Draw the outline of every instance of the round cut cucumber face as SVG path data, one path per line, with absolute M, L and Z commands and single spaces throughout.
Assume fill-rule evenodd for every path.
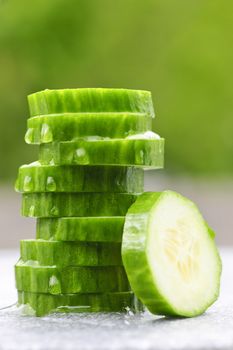
M 142 139 L 124 139 L 89 141 L 80 140 L 75 142 L 65 142 L 44 144 L 40 145 L 40 152 L 39 157 L 42 164 L 63 165 L 114 165 L 135 166 L 147 168 L 163 168 L 164 160 L 164 139 Z
M 120 243 L 122 240 L 123 229 L 125 217 L 81 217 L 59 218 L 48 218 L 37 219 L 37 239 L 51 240 L 66 241 L 74 241 L 97 242 L 111 242 Z
M 103 243 L 71 242 L 36 240 L 21 240 L 20 245 L 21 260 L 25 262 L 29 261 L 33 261 L 43 266 L 53 266 L 55 265 L 59 267 L 76 266 L 122 266 L 121 251 L 121 244 L 117 243 Z
M 197 208 L 191 201 L 172 191 L 166 191 L 162 193 L 144 193 L 129 210 L 124 228 L 122 252 L 123 260 L 132 289 L 153 314 L 174 315 L 191 317 L 202 313 L 217 299 L 219 292 L 221 268 L 221 262 L 214 241 L 213 236 Z
M 25 141 L 29 144 L 37 144 L 54 142 L 59 141 L 70 141 L 82 138 L 90 139 L 119 138 L 123 138 L 137 134 L 140 134 L 152 129 L 152 119 L 148 115 L 141 113 L 65 113 L 61 114 L 54 114 L 29 118 L 27 124 L 28 128 L 25 137 Z
M 144 183 L 144 178 L 143 169 L 132 167 L 95 166 L 62 166 L 42 165 L 38 162 L 36 162 L 31 164 L 22 166 L 19 169 L 18 176 L 15 187 L 18 192 L 24 193 L 47 192 L 113 192 L 126 193 L 133 192 L 138 193 L 143 191 Z
M 59 312 L 66 313 L 95 312 L 124 312 L 129 310 L 135 312 L 143 311 L 143 305 L 140 303 L 132 292 L 127 292 L 96 294 L 64 294 L 56 295 L 18 291 L 18 305 L 30 305 L 30 311 L 33 310 L 33 314 L 37 316 L 43 316 L 49 313 Z
M 72 112 L 119 112 L 128 112 L 145 113 L 154 118 L 154 109 L 150 91 L 123 89 L 91 88 L 82 88 L 80 89 L 47 90 L 46 90 L 31 94 L 28 97 L 30 116 L 35 116 L 48 114 Z
M 23 194 L 22 207 L 21 212 L 23 216 L 43 218 L 69 217 L 102 216 L 124 216 L 131 205 L 137 198 L 138 194 L 118 193 L 113 193 L 107 192 L 109 193 L 37 193 Z
M 23 262 L 21 259 L 15 266 L 16 284 L 17 289 L 28 292 L 43 293 L 47 293 L 55 295 L 70 293 L 100 293 L 117 292 L 130 291 L 129 283 L 123 266 L 83 267 L 69 266 L 71 267 L 43 266 L 39 266 L 38 262 L 32 261 Z

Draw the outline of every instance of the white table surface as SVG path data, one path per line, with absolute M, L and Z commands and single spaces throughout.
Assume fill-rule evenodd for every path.
M 161 317 L 156 317 L 147 313 L 137 315 L 129 314 L 124 315 L 118 314 L 84 314 L 52 315 L 40 318 L 21 316 L 18 310 L 14 307 L 0 311 L 0 349 L 18 350 L 51 349 L 108 350 L 114 349 L 147 350 L 153 349 L 160 350 L 182 349 L 189 350 L 195 349 L 222 350 L 233 350 L 233 248 L 223 248 L 221 252 L 223 263 L 223 269 L 221 293 L 219 300 L 204 315 L 191 319 L 169 319 Z M 14 286 L 13 264 L 17 261 L 18 251 L 0 251 L 0 307 L 16 303 L 16 292 Z

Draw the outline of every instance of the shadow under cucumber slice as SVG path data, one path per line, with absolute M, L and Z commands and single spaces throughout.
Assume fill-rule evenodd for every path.
M 19 192 L 25 193 L 46 192 L 111 192 L 126 193 L 133 192 L 138 193 L 143 191 L 144 183 L 144 178 L 143 169 L 133 167 L 101 166 L 62 166 L 42 165 L 38 162 L 36 162 L 31 164 L 22 166 L 19 169 L 15 188 Z
M 73 267 L 59 268 L 55 266 L 51 267 L 45 266 L 39 266 L 33 261 L 24 263 L 24 262 L 20 260 L 15 266 L 16 282 L 16 288 L 23 291 L 41 293 L 47 293 L 57 295 L 57 294 L 76 293 L 98 293 L 131 291 L 129 284 L 124 268 L 121 266 L 95 267 Z
M 106 193 L 34 193 L 30 194 L 23 194 L 22 203 L 22 215 L 29 217 L 69 217 L 98 216 L 124 216 L 129 208 L 137 198 L 138 194 Z
M 75 241 L 98 242 L 121 242 L 122 240 L 123 228 L 125 220 L 125 217 L 111 216 L 113 217 L 74 217 L 66 218 L 68 217 L 58 218 L 45 218 L 37 219 L 37 233 L 36 238 L 39 239 L 51 240 L 66 241 Z
M 154 169 L 163 168 L 164 162 L 164 139 L 142 139 L 119 139 L 88 141 L 83 140 L 67 142 L 57 142 L 40 145 L 39 159 L 42 164 L 49 165 L 94 165 L 137 166 L 146 167 Z
M 37 316 L 43 316 L 50 313 L 58 312 L 71 313 L 94 312 L 127 312 L 125 311 L 139 312 L 144 310 L 143 306 L 135 296 L 133 292 L 126 292 L 98 294 L 64 294 L 56 295 L 18 291 L 18 306 L 23 305 L 28 305 L 34 310 L 29 310 Z
M 118 266 L 122 265 L 121 252 L 121 243 L 103 243 L 71 242 L 36 240 L 20 240 L 20 246 L 21 260 L 25 262 L 30 261 L 35 261 L 38 265 L 47 266 L 67 267 L 70 266 Z

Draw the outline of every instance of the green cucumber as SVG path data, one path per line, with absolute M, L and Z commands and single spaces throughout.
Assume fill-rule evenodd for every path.
M 77 113 L 78 112 L 86 112 L 90 113 L 95 112 L 126 112 L 145 113 L 154 118 L 154 109 L 150 91 L 123 89 L 89 88 L 82 88 L 78 89 L 45 90 L 31 94 L 28 97 L 30 116 L 35 116 L 49 114 L 53 114 L 71 112 Z
M 201 314 L 218 298 L 219 292 L 221 269 L 221 261 L 214 240 L 213 233 L 209 229 L 197 208 L 191 201 L 172 191 L 167 191 L 160 193 L 143 193 L 128 211 L 124 228 L 122 250 L 123 261 L 132 289 L 138 297 L 152 313 L 164 315 L 189 317 Z
M 162 168 L 164 160 L 164 139 L 113 139 L 115 140 L 93 141 L 87 141 L 81 140 L 74 142 L 49 143 L 40 145 L 40 155 L 39 157 L 42 164 L 63 165 L 114 165 L 137 166 L 156 168 Z
M 37 219 L 37 239 L 51 240 L 66 241 L 75 241 L 98 242 L 116 242 L 120 243 L 122 240 L 123 229 L 125 217 L 120 217 L 115 216 L 111 217 L 85 217 L 55 218 L 47 218 Z
M 56 266 L 38 266 L 35 261 L 29 261 L 25 263 L 21 260 L 15 265 L 16 283 L 16 289 L 28 292 L 56 294 L 77 293 L 98 293 L 117 292 L 130 291 L 130 288 L 126 274 L 123 266 L 88 267 L 68 267 L 60 268 Z
M 118 266 L 122 265 L 121 252 L 121 243 L 103 243 L 71 242 L 36 240 L 21 240 L 20 244 L 21 260 L 25 262 L 28 261 L 36 261 L 39 265 L 46 266 L 51 266 L 55 265 L 59 267 L 76 266 Z
M 57 114 L 41 116 L 29 118 L 27 123 L 28 129 L 24 140 L 29 144 L 33 144 L 48 143 L 56 141 L 70 141 L 85 137 L 86 138 L 124 138 L 130 135 L 143 133 L 152 129 L 152 119 L 145 114 L 139 113 L 65 113 L 61 114 Z
M 47 314 L 56 312 L 69 313 L 92 312 L 123 312 L 127 311 L 138 312 L 143 311 L 143 306 L 138 300 L 132 292 L 120 292 L 100 294 L 65 294 L 55 295 L 39 293 L 33 293 L 21 291 L 18 291 L 18 306 L 23 305 L 29 305 L 32 309 L 35 316 L 43 316 Z
M 22 215 L 29 217 L 54 217 L 99 216 L 124 216 L 129 208 L 136 199 L 138 195 L 137 194 L 107 193 L 31 193 L 29 194 L 23 194 L 22 207 Z
M 19 169 L 18 176 L 15 187 L 18 192 L 26 193 L 45 192 L 118 192 L 122 193 L 127 192 L 142 192 L 144 185 L 144 176 L 143 169 L 132 167 L 95 166 L 60 166 L 42 165 L 38 162 L 36 162 L 31 164 L 22 166 Z

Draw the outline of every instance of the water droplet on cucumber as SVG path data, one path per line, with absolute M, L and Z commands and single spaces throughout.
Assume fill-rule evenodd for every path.
M 56 183 L 53 177 L 49 176 L 47 179 L 46 186 L 46 190 L 50 192 L 52 192 L 56 191 Z
M 25 141 L 27 144 L 31 144 L 34 140 L 34 128 L 29 128 L 26 133 L 25 137 Z
M 157 134 L 151 131 L 146 131 L 145 133 L 139 134 L 135 134 L 127 136 L 126 139 L 133 139 L 131 140 L 136 139 L 141 140 L 145 139 L 149 140 L 149 139 L 153 140 L 153 139 L 157 140 L 160 139 L 160 136 Z
M 32 178 L 29 176 L 25 176 L 24 181 L 23 188 L 24 192 L 29 192 L 33 190 L 33 185 Z
M 50 211 L 50 214 L 53 216 L 58 216 L 59 212 L 58 208 L 55 206 L 54 205 Z
M 61 286 L 60 282 L 57 277 L 53 275 L 53 276 L 50 277 L 49 282 L 49 292 L 52 294 L 61 294 Z
M 41 130 L 41 142 L 44 143 L 49 143 L 53 141 L 53 135 L 51 130 L 48 124 L 43 124 Z
M 136 152 L 136 157 L 135 161 L 136 159 L 136 164 L 139 164 L 140 165 L 144 163 L 145 162 L 144 155 L 145 157 L 144 150 L 141 149 L 140 151 Z
M 74 156 L 74 163 L 79 164 L 84 164 L 82 165 L 89 164 L 89 157 L 85 149 L 83 148 L 79 148 L 75 151 Z
M 121 179 L 117 178 L 115 182 L 117 187 L 119 188 L 119 191 L 122 187 L 122 185 L 123 181 Z
M 29 217 L 34 217 L 35 211 L 35 207 L 33 204 L 29 209 Z
M 22 316 L 36 316 L 36 312 L 29 304 L 25 304 L 23 300 L 22 301 L 22 305 L 20 305 L 19 310 Z

